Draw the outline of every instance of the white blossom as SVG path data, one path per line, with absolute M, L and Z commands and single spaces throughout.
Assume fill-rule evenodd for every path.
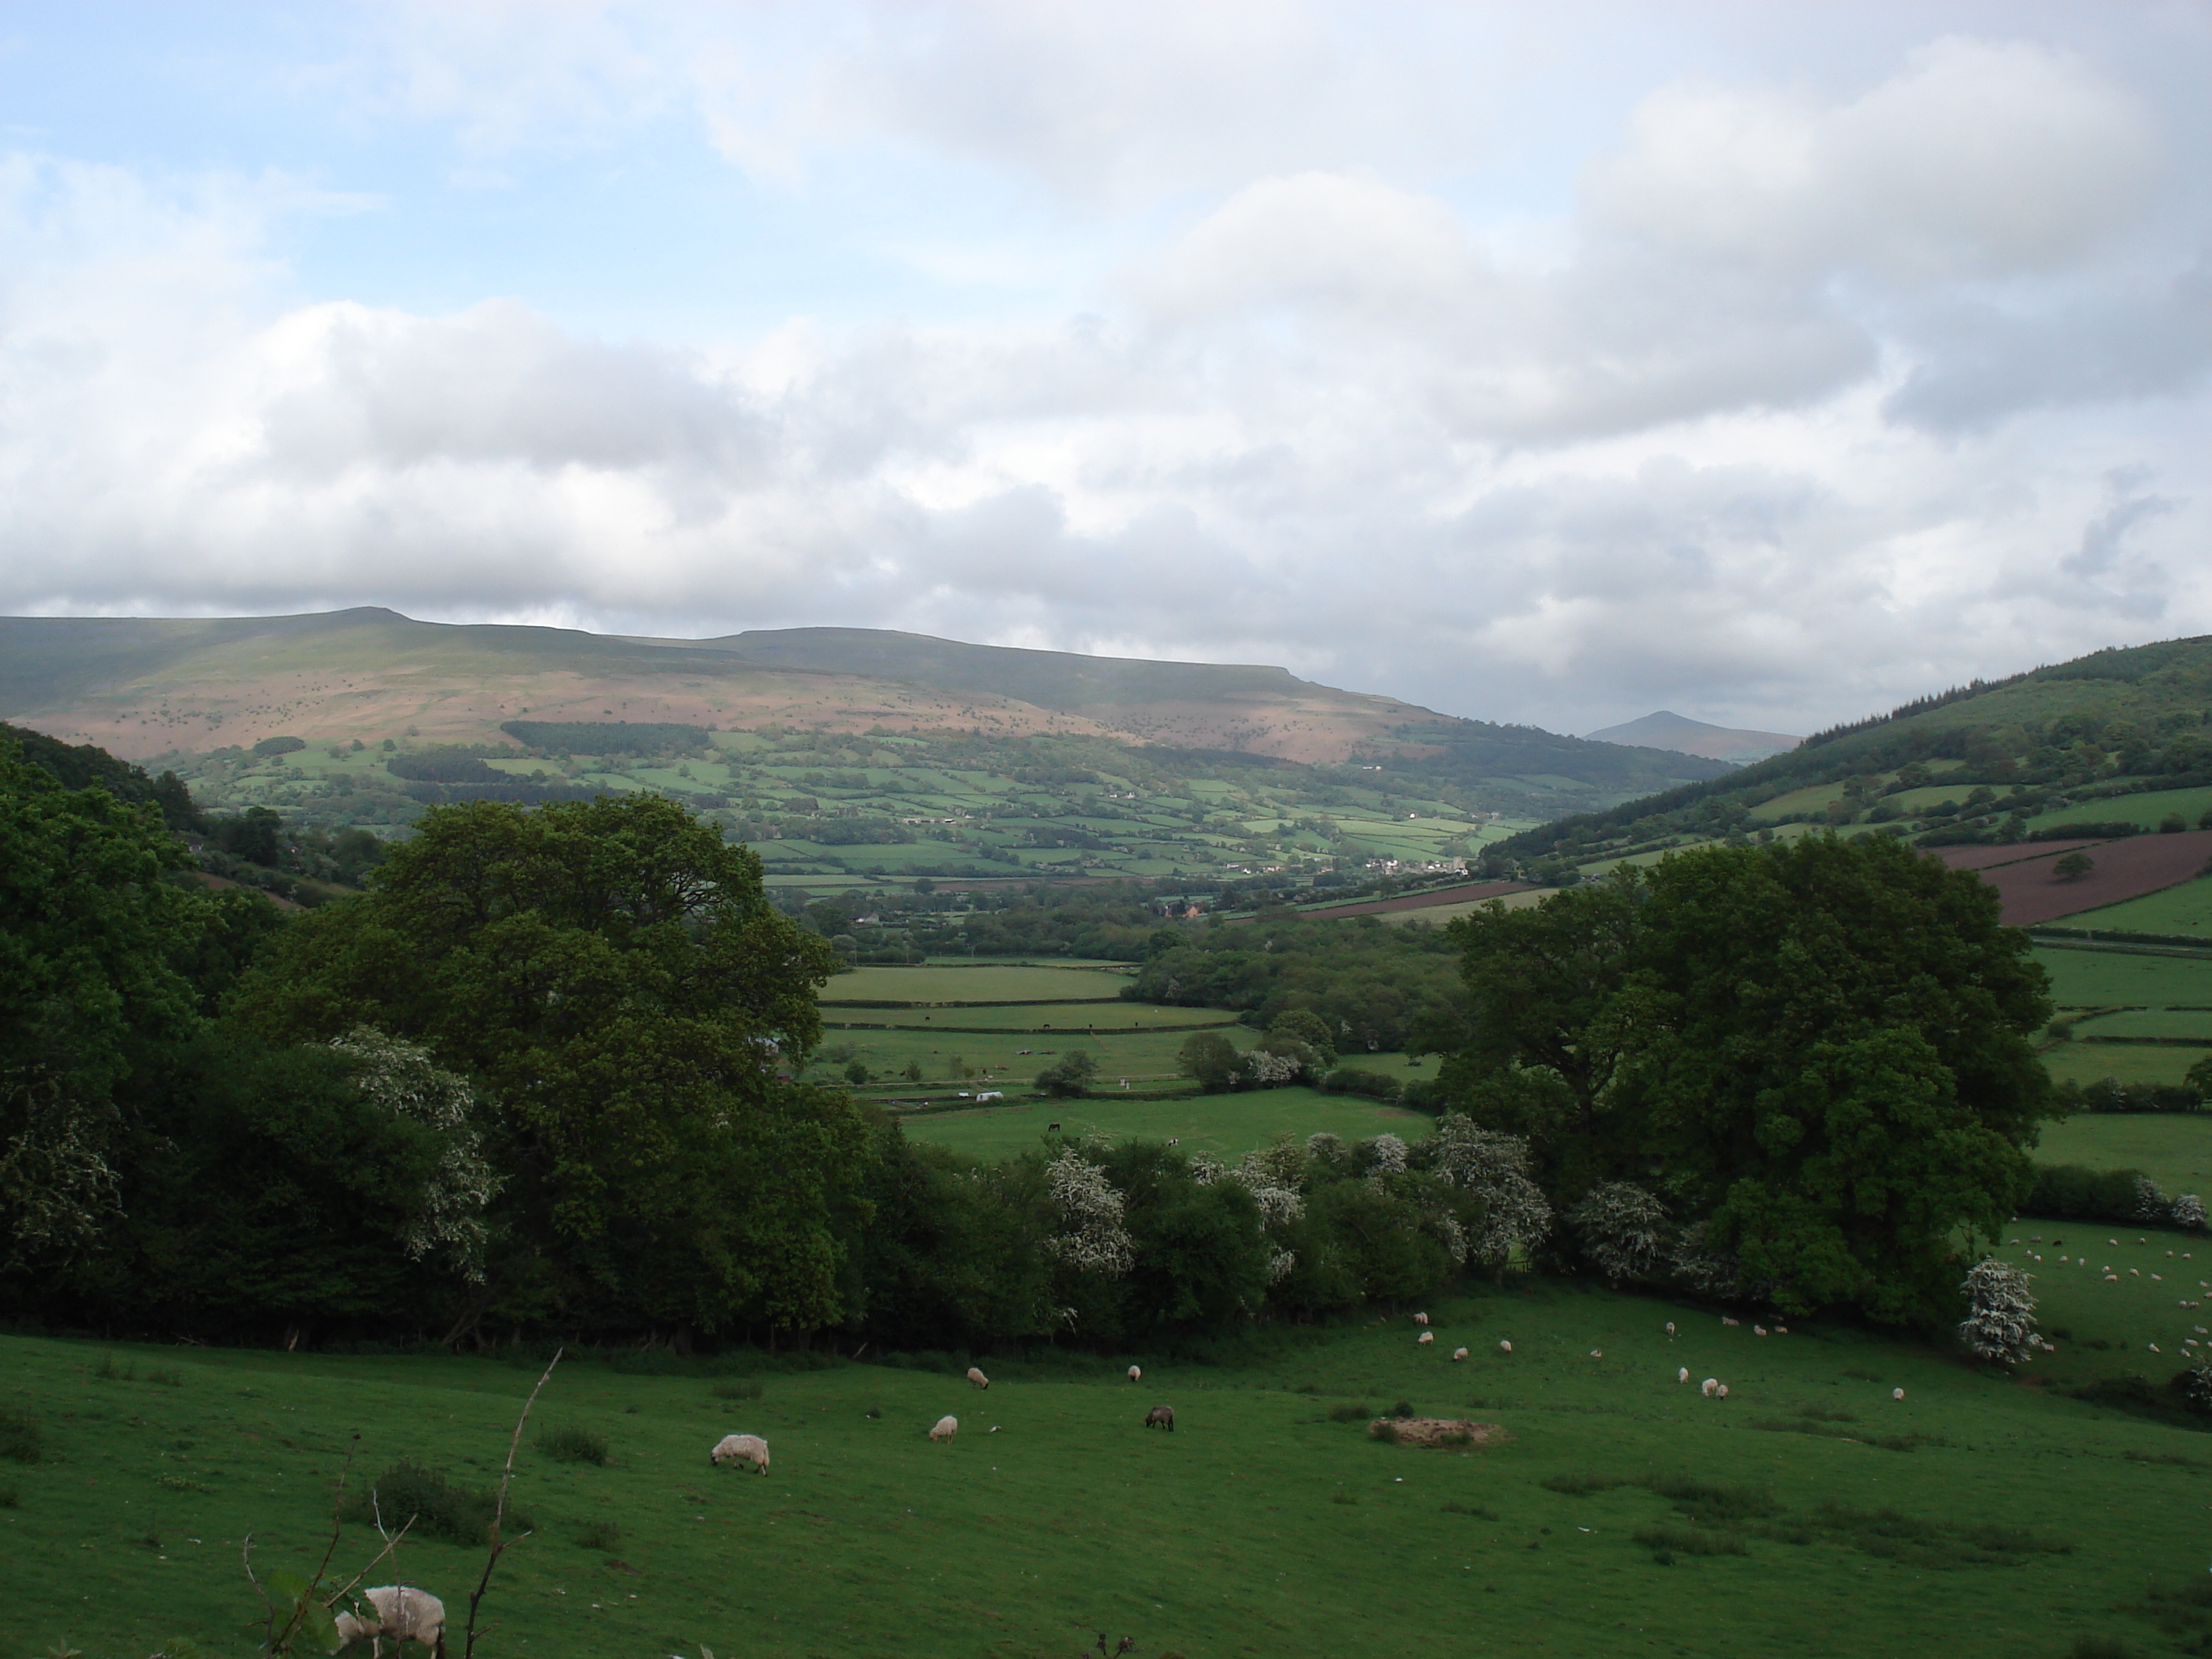
M 1342 1164 L 1347 1157 L 1347 1151 L 1340 1137 L 1328 1132 L 1317 1132 L 1309 1136 L 1307 1142 L 1308 1158 L 1335 1164 Z
M 1610 1279 L 1616 1281 L 1648 1275 L 1657 1264 L 1667 1243 L 1668 1212 L 1654 1195 L 1632 1183 L 1609 1181 L 1595 1186 L 1566 1217 L 1584 1252 Z
M 1739 1263 L 1732 1255 L 1709 1248 L 1709 1224 L 1700 1221 L 1684 1229 L 1670 1253 L 1669 1266 L 1674 1275 L 1689 1288 L 1703 1295 L 1725 1298 L 1736 1296 L 1741 1291 Z
M 418 1260 L 434 1249 L 445 1251 L 449 1260 L 471 1282 L 482 1282 L 488 1230 L 483 1212 L 504 1182 L 482 1156 L 482 1138 L 474 1121 L 474 1095 L 465 1079 L 434 1066 L 428 1051 L 363 1025 L 331 1042 L 331 1048 L 361 1062 L 354 1075 L 355 1084 L 372 1103 L 443 1132 L 446 1152 L 424 1192 L 422 1206 L 403 1243 L 409 1256 Z
M 1378 1173 L 1394 1173 L 1406 1170 L 1408 1164 L 1408 1149 L 1405 1141 L 1394 1134 L 1385 1133 L 1376 1136 L 1369 1143 L 1373 1153 L 1375 1170 Z
M 33 1259 L 66 1260 L 92 1243 L 106 1221 L 121 1215 L 119 1178 L 103 1152 L 118 1116 L 111 1104 L 78 1096 L 52 1076 L 34 1072 L 11 1074 L 5 1091 L 21 1099 L 21 1127 L 0 1151 L 0 1212 L 10 1239 L 9 1265 L 21 1267 Z
M 2153 1225 L 2163 1224 L 2167 1218 L 2168 1206 L 2162 1191 L 2155 1182 L 2148 1176 L 2137 1174 L 2134 1184 L 2136 1202 L 2134 1218 L 2137 1223 Z
M 1046 1168 L 1048 1190 L 1063 1229 L 1046 1243 L 1062 1260 L 1081 1270 L 1117 1278 L 1127 1273 L 1134 1261 L 1134 1242 L 1123 1224 L 1126 1200 L 1108 1179 L 1103 1170 L 1082 1156 L 1081 1149 L 1069 1148 Z
M 1477 1200 L 1482 1210 L 1481 1231 L 1467 1245 L 1468 1258 L 1501 1270 L 1511 1262 L 1517 1249 L 1524 1258 L 1548 1237 L 1553 1219 L 1552 1207 L 1528 1173 L 1528 1146 L 1521 1138 L 1481 1129 L 1462 1113 L 1445 1113 L 1429 1144 L 1439 1175 Z
M 1969 1300 L 1969 1316 L 1958 1326 L 1962 1339 L 1978 1358 L 2013 1364 L 2031 1356 L 2041 1341 L 2035 1333 L 2035 1299 L 2029 1288 L 2032 1278 L 2010 1263 L 1991 1256 L 1977 1264 L 1960 1286 Z
M 2184 1230 L 2203 1230 L 2206 1224 L 2206 1210 L 2201 1196 L 2184 1194 L 2173 1200 L 2170 1212 L 2172 1225 Z
M 1268 1281 L 1271 1285 L 1279 1283 L 1295 1269 L 1297 1260 L 1296 1253 L 1287 1249 L 1275 1249 L 1270 1258 L 1267 1272 Z

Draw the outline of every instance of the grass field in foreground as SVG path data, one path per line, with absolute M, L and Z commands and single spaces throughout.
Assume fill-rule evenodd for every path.
M 513 1498 L 538 1529 L 506 1557 L 485 1606 L 488 1659 L 744 1653 L 749 1656 L 1077 1655 L 1102 1628 L 1150 1655 L 1374 1657 L 1501 1650 L 1553 1656 L 1955 1655 L 1963 1659 L 2060 1659 L 2085 1634 L 2146 1656 L 2181 1650 L 2136 1607 L 2150 1583 L 2194 1586 L 2203 1574 L 2202 1492 L 2212 1437 L 2060 1398 L 2042 1384 L 2141 1366 L 2145 1340 L 2174 1340 L 2169 1286 L 2129 1275 L 2185 1241 L 2151 1234 L 2113 1250 L 2120 1285 L 2032 1262 L 2066 1339 L 2020 1380 L 1981 1374 L 1922 1345 L 1816 1321 L 1763 1340 L 1701 1309 L 1552 1281 L 1431 1305 L 1437 1345 L 1418 1349 L 1406 1320 L 1263 1334 L 1241 1364 L 1199 1368 L 1141 1353 L 1032 1365 L 992 1358 L 988 1395 L 945 1373 L 854 1364 L 763 1376 L 764 1399 L 718 1400 L 706 1376 L 629 1376 L 588 1360 L 562 1365 L 540 1400 L 539 1419 L 605 1435 L 605 1466 L 552 1462 L 525 1437 Z M 40 1419 L 45 1461 L 3 1467 L 19 1506 L 0 1510 L 0 1654 L 28 1656 L 64 1639 L 94 1659 L 139 1658 L 176 1632 L 231 1652 L 256 1605 L 238 1570 L 240 1539 L 252 1531 L 258 1566 L 311 1567 L 328 1524 L 330 1481 L 356 1431 L 358 1473 L 413 1456 L 478 1486 L 495 1480 L 515 1409 L 537 1370 L 484 1359 L 131 1348 L 0 1337 L 0 1403 Z M 1500 1424 L 1512 1438 L 1488 1449 L 1394 1448 L 1328 1413 L 1405 1401 L 1421 1412 Z M 404 1573 L 462 1610 L 481 1553 L 433 1541 L 404 1547 Z M 736 1430 L 765 1434 L 775 1466 L 768 1478 L 707 1468 L 707 1448 Z M 930 1444 L 926 1426 L 948 1411 L 963 1425 L 954 1443 Z M 366 1561 L 373 1534 L 349 1524 L 340 1560 Z M 1174 1435 L 1139 1426 L 1152 1403 L 1176 1406 Z M 619 1529 L 606 1550 L 578 1541 L 587 1524 Z M 1702 1376 L 1729 1382 L 1726 1402 L 1698 1396 Z
M 1435 1121 L 1425 1115 L 1349 1095 L 1327 1095 L 1310 1088 L 1291 1087 L 1223 1095 L 1195 1096 L 1158 1101 L 1116 1101 L 1109 1091 L 1085 1099 L 997 1106 L 967 1112 L 938 1113 L 906 1120 L 905 1133 L 915 1140 L 942 1145 L 969 1156 L 992 1160 L 1036 1147 L 1048 1124 L 1058 1122 L 1067 1136 L 1103 1133 L 1115 1140 L 1178 1139 L 1184 1152 L 1206 1152 L 1231 1163 L 1284 1133 L 1303 1138 L 1324 1130 L 1350 1140 L 1391 1132 L 1411 1142 L 1430 1133 Z
M 2035 1158 L 2045 1164 L 2076 1164 L 2093 1169 L 2140 1169 L 2157 1181 L 2170 1197 L 2185 1192 L 2212 1195 L 2212 1115 L 2172 1114 L 2083 1114 L 2044 1126 Z

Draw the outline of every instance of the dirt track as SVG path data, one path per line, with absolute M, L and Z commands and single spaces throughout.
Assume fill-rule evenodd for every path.
M 2039 855 L 1978 872 L 1983 879 L 1998 890 L 2002 900 L 2002 920 L 2010 926 L 2033 926 L 2169 888 L 2197 877 L 2212 857 L 2212 831 L 2185 831 L 2173 834 L 2150 833 L 2101 843 L 2057 842 L 2034 844 Z M 2076 846 L 2087 851 L 2095 865 L 2089 875 L 2072 881 L 2057 879 L 2051 866 L 2063 852 Z M 1960 852 L 1994 851 L 1997 849 L 1960 848 Z

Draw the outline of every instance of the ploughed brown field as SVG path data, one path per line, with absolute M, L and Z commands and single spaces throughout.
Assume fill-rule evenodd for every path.
M 2017 843 L 1991 846 L 1967 846 L 1929 849 L 1952 870 L 1983 871 L 2013 864 L 2053 857 L 2069 850 L 2101 846 L 2105 842 L 2087 839 Z
M 1942 849 L 1936 854 L 1954 868 L 1973 868 L 2002 895 L 2002 920 L 2008 925 L 2030 927 L 2179 885 L 2203 872 L 2212 856 L 2212 831 L 2186 831 L 2172 834 L 2150 833 L 2106 842 L 2033 842 L 2033 854 L 1992 866 L 1956 856 L 2020 852 L 2021 848 L 1968 848 Z M 2059 879 L 2053 865 L 2064 852 L 2079 848 L 2094 860 L 2093 872 L 2075 880 Z

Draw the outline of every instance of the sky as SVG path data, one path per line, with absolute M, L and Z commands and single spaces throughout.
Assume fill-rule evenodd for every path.
M 0 4 L 0 611 L 9 614 L 270 615 L 375 603 L 432 620 L 529 622 L 681 636 L 829 623 L 1097 653 L 1262 663 L 1460 714 L 1585 732 L 1663 708 L 1717 723 L 1802 733 L 1960 682 L 2212 624 L 2212 3 L 599 3 Z

